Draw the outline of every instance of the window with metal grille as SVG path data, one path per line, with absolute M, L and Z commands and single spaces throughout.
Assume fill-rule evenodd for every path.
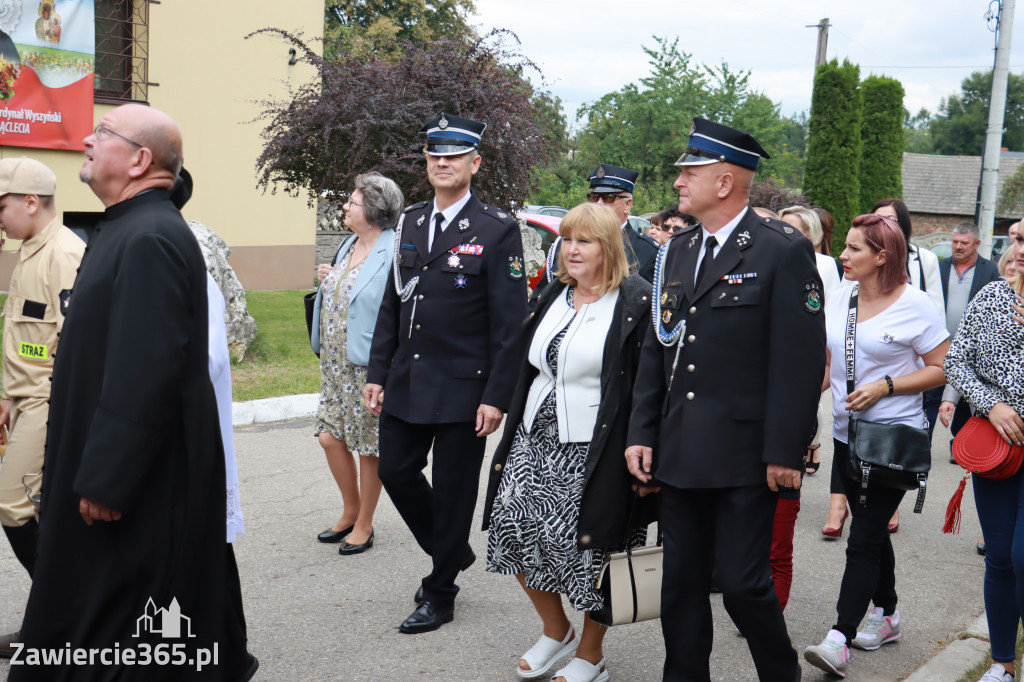
M 95 0 L 95 99 L 99 101 L 110 100 L 120 102 L 130 101 L 143 102 L 148 101 L 148 36 L 149 0 Z

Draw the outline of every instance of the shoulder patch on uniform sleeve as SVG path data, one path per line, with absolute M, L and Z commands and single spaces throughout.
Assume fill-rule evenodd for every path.
M 812 314 L 819 314 L 822 309 L 822 298 L 821 285 L 818 281 L 812 280 L 808 280 L 803 283 L 801 290 L 801 295 L 803 307 L 806 311 Z
M 59 298 L 60 304 L 59 308 L 62 315 L 66 316 L 69 309 L 70 299 L 72 293 L 72 289 L 65 289 L 60 291 L 58 296 Z
M 767 218 L 763 218 L 761 223 L 773 231 L 784 236 L 791 240 L 804 236 L 801 233 L 784 221 Z
M 510 254 L 508 257 L 508 277 L 513 280 L 517 281 L 522 279 L 524 272 L 522 260 L 520 256 L 516 254 Z

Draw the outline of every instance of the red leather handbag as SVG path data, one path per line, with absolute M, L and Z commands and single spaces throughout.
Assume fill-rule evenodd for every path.
M 1017 473 L 1024 458 L 1024 447 L 1012 445 L 1002 438 L 988 420 L 982 417 L 971 417 L 956 435 L 952 445 L 952 454 L 956 462 L 968 471 L 961 481 L 948 506 L 943 529 L 944 533 L 959 533 L 960 517 L 960 508 L 963 492 L 968 478 L 971 474 L 993 479 L 1005 479 Z

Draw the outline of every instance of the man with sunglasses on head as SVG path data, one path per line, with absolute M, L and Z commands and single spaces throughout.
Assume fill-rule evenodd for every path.
M 176 122 L 165 113 L 136 103 L 108 111 L 84 142 L 86 150 L 79 176 L 106 207 L 85 249 L 61 335 L 59 353 L 55 361 L 44 462 L 38 558 L 20 639 L 29 656 L 69 648 L 76 653 L 54 666 L 12 665 L 10 680 L 120 679 L 180 679 L 183 667 L 124 663 L 128 658 L 96 657 L 81 666 L 78 651 L 151 650 L 163 643 L 168 626 L 181 632 L 183 656 L 197 659 L 219 648 L 219 663 L 188 672 L 189 679 L 245 679 L 248 674 L 229 669 L 224 623 L 226 607 L 225 516 L 226 500 L 225 467 L 216 400 L 209 372 L 207 273 L 200 247 L 169 194 L 182 165 L 182 137 Z

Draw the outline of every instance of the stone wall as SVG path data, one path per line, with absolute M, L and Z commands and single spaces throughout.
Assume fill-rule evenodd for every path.
M 951 240 L 953 229 L 962 222 L 973 221 L 973 217 L 960 215 L 917 213 L 911 212 L 911 221 L 913 228 L 913 239 L 914 243 L 927 247 L 941 241 L 947 241 Z M 995 221 L 994 234 L 999 235 L 1007 234 L 1008 227 L 1014 221 L 1002 219 Z

